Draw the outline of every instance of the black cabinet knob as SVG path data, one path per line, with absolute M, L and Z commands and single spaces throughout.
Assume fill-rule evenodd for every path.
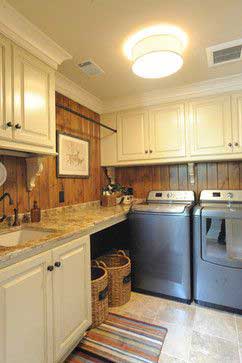
M 6 123 L 7 127 L 13 127 L 13 123 L 12 122 L 8 122 Z
M 18 122 L 15 126 L 16 129 L 21 129 L 21 126 Z
M 47 270 L 51 272 L 52 271 L 54 270 L 54 266 L 53 265 L 49 265 L 47 268 Z
M 61 266 L 61 262 L 60 261 L 56 261 L 58 262 L 55 262 L 54 266 L 55 264 L 55 267 L 59 268 Z

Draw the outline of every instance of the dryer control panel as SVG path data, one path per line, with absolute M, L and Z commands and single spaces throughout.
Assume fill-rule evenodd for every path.
M 242 190 L 203 190 L 200 195 L 200 202 L 210 201 L 217 202 L 242 202 Z

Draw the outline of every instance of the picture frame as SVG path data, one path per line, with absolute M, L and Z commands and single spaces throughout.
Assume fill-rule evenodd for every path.
M 64 178 L 90 178 L 90 141 L 70 134 L 58 131 L 57 134 L 57 171 L 57 177 Z

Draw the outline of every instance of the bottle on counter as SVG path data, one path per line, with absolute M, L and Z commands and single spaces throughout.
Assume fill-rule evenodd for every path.
M 41 211 L 39 207 L 38 206 L 37 201 L 34 201 L 33 208 L 31 210 L 31 222 L 40 222 L 41 218 Z

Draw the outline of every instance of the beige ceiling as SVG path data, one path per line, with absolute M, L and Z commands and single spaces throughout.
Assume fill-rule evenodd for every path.
M 132 95 L 155 89 L 165 89 L 208 79 L 240 73 L 242 69 L 242 61 L 208 69 L 205 49 L 206 47 L 235 39 L 242 38 L 242 0 L 100 0 L 9 0 L 8 2 L 72 55 L 74 60 L 64 62 L 59 69 L 61 73 L 80 85 L 85 89 L 103 100 L 124 96 Z M 187 49 L 183 68 L 177 74 L 158 80 L 147 80 L 139 78 L 132 73 L 130 63 L 124 56 L 122 52 L 122 44 L 126 37 L 141 28 L 163 22 L 173 24 L 181 27 L 189 35 L 189 45 Z M 76 62 L 91 59 L 106 71 L 103 75 L 91 78 L 85 75 L 77 68 Z

